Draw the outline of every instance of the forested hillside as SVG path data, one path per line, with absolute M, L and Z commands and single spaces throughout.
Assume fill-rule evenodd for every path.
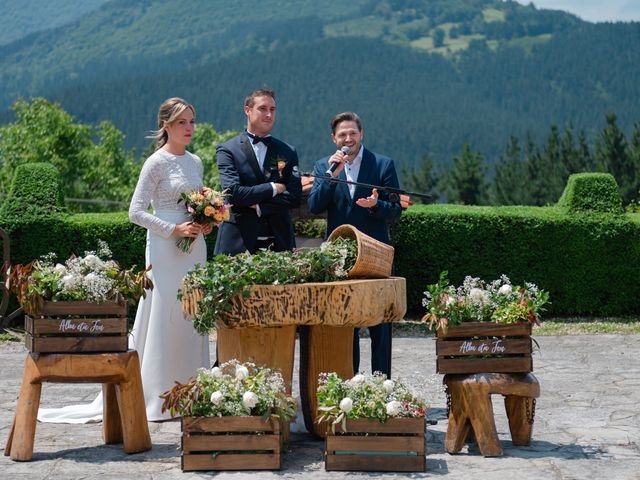
M 0 31 L 0 45 L 10 43 L 23 38 L 35 32 L 52 29 L 73 22 L 89 12 L 93 11 L 109 0 L 25 0 L 13 1 L 1 2 L 0 17 L 1 26 Z
M 425 154 L 431 154 L 436 164 L 450 162 L 468 143 L 490 165 L 501 155 L 511 135 L 521 139 L 528 133 L 542 143 L 552 124 L 584 130 L 590 139 L 605 126 L 605 113 L 615 111 L 620 128 L 629 134 L 640 115 L 640 87 L 640 24 L 589 24 L 571 15 L 498 0 L 327 0 L 322 2 L 273 0 L 236 2 L 221 0 L 195 0 L 186 4 L 164 0 L 125 1 L 113 0 L 68 25 L 29 36 L 0 48 L 0 108 L 5 109 L 19 96 L 41 95 L 59 102 L 80 121 L 96 124 L 108 119 L 126 134 L 126 145 L 145 148 L 144 133 L 154 127 L 155 108 L 167 96 L 181 95 L 196 104 L 199 120 L 213 124 L 219 132 L 243 127 L 242 101 L 248 90 L 268 84 L 278 93 L 279 117 L 275 133 L 299 147 L 303 167 L 309 167 L 316 158 L 332 150 L 327 123 L 334 113 L 353 108 L 365 119 L 365 144 L 393 156 L 406 165 L 418 165 Z M 14 115 L 6 109 L 0 118 L 1 123 L 12 121 Z

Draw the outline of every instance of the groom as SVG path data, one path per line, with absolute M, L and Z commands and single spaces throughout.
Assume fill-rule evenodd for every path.
M 366 234 L 386 244 L 390 244 L 389 225 L 400 217 L 401 208 L 399 204 L 389 201 L 387 193 L 361 186 L 350 185 L 317 178 L 328 175 L 349 181 L 394 188 L 400 188 L 393 160 L 388 157 L 370 151 L 362 145 L 364 134 L 360 117 L 351 111 L 337 114 L 331 121 L 332 139 L 338 148 L 335 153 L 316 162 L 314 174 L 316 178 L 308 200 L 308 205 L 311 212 L 317 214 L 327 211 L 327 234 L 342 224 L 350 224 Z M 391 371 L 391 323 L 382 323 L 369 329 L 372 345 L 371 357 L 372 371 L 379 371 L 390 377 Z M 353 362 L 354 374 L 359 371 L 360 350 L 359 345 L 359 329 L 354 329 Z M 331 173 L 326 173 L 332 165 Z
M 299 206 L 301 197 L 301 184 L 297 154 L 294 148 L 270 135 L 275 122 L 276 110 L 275 95 L 273 91 L 266 89 L 252 91 L 245 99 L 244 111 L 247 118 L 247 129 L 242 133 L 217 147 L 217 162 L 221 187 L 229 194 L 226 200 L 231 206 L 231 218 L 219 226 L 214 253 L 236 254 L 247 251 L 254 253 L 261 248 L 270 248 L 276 251 L 292 250 L 295 246 L 294 230 L 289 210 Z

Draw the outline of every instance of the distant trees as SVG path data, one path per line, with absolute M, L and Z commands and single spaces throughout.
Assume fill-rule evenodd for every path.
M 60 170 L 63 183 L 63 195 L 67 198 L 89 200 L 105 200 L 128 202 L 135 187 L 142 162 L 153 150 L 152 145 L 145 150 L 140 161 L 136 161 L 134 151 L 124 148 L 125 135 L 111 123 L 104 121 L 95 127 L 77 122 L 57 103 L 51 103 L 42 98 L 35 98 L 30 102 L 22 99 L 14 104 L 15 121 L 0 127 L 0 192 L 7 193 L 15 170 L 20 164 L 38 162 L 49 162 Z M 209 124 L 203 123 L 197 125 L 189 150 L 198 155 L 204 161 L 204 184 L 216 187 L 219 183 L 216 162 L 216 146 L 238 133 L 231 131 L 219 133 Z M 72 204 L 71 210 L 100 211 L 109 208 L 98 204 Z
M 50 162 L 60 170 L 63 181 L 63 195 L 68 198 L 94 199 L 127 201 L 134 188 L 139 169 L 132 152 L 123 148 L 124 135 L 109 122 L 103 122 L 96 127 L 74 122 L 73 118 L 58 104 L 49 102 L 42 98 L 35 98 L 31 102 L 20 100 L 14 104 L 15 121 L 0 127 L 0 192 L 7 192 L 15 170 L 20 164 L 38 162 Z
M 570 124 L 561 131 L 557 125 L 551 126 L 544 145 L 537 145 L 532 135 L 528 133 L 522 141 L 515 136 L 510 136 L 506 146 L 494 165 L 493 172 L 489 171 L 480 153 L 473 151 L 469 144 L 464 145 L 460 154 L 455 156 L 451 165 L 433 165 L 432 161 L 420 163 L 424 170 L 403 168 L 403 185 L 409 185 L 416 190 L 425 189 L 420 185 L 428 185 L 435 190 L 439 188 L 446 193 L 446 201 L 451 203 L 509 205 L 553 205 L 560 198 L 570 174 L 589 171 L 599 171 L 611 173 L 615 177 L 625 204 L 638 204 L 640 197 L 640 123 L 636 123 L 629 140 L 617 125 L 616 114 L 606 114 L 606 125 L 591 143 L 583 129 L 576 134 Z M 436 169 L 440 173 L 435 185 L 431 176 Z

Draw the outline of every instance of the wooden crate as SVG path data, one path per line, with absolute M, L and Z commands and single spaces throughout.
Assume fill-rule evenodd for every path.
M 31 316 L 25 316 L 26 346 L 30 352 L 39 353 L 76 353 L 99 352 L 126 352 L 128 347 L 127 303 L 108 302 L 100 303 L 77 301 L 63 301 L 57 302 L 45 301 L 37 315 Z
M 325 470 L 330 471 L 358 471 L 421 472 L 425 471 L 425 418 L 398 418 L 382 423 L 377 420 L 361 419 L 347 421 L 346 432 L 342 431 L 341 426 L 336 424 L 336 432 L 332 433 L 329 428 L 325 443 Z
M 439 330 L 436 338 L 437 372 L 443 374 L 501 373 L 528 373 L 533 370 L 532 357 L 531 324 L 527 323 L 505 324 L 470 322 L 450 327 L 445 335 Z
M 273 416 L 265 423 L 259 416 L 248 416 L 244 417 L 182 417 L 182 449 L 181 466 L 183 471 L 230 470 L 275 470 L 281 468 L 282 439 L 282 422 Z

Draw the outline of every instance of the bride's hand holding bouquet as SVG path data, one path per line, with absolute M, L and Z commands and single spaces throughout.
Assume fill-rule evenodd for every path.
M 174 235 L 180 237 L 176 243 L 177 247 L 182 251 L 187 253 L 191 250 L 194 240 L 202 233 L 206 235 L 211 233 L 214 225 L 218 226 L 221 222 L 229 219 L 230 215 L 229 211 L 231 206 L 224 203 L 225 194 L 207 187 L 204 187 L 182 194 L 178 203 L 184 202 L 186 208 L 191 218 L 190 221 L 176 225 Z

